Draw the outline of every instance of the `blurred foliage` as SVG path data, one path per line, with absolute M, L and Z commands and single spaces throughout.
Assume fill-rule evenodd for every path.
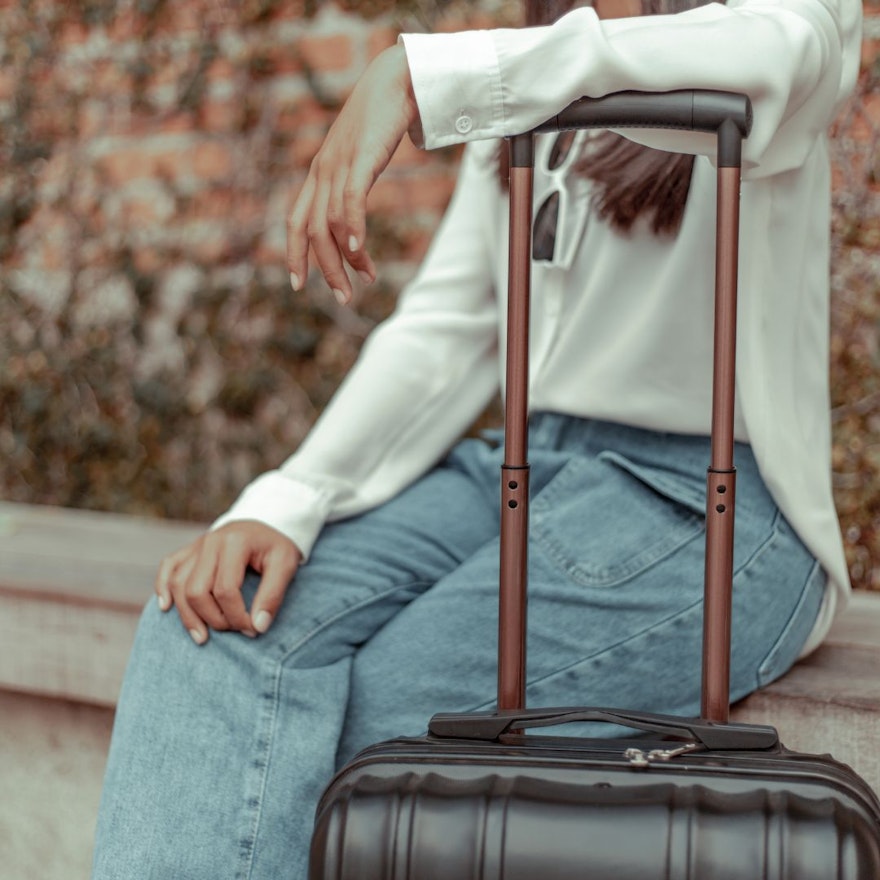
M 0 498 L 207 521 L 226 507 L 249 478 L 281 462 L 298 444 L 355 358 L 364 337 L 389 311 L 427 232 L 425 220 L 386 211 L 370 218 L 369 236 L 386 280 L 360 293 L 356 311 L 341 309 L 315 278 L 293 296 L 282 265 L 258 257 L 277 215 L 241 204 L 243 191 L 260 207 L 273 202 L 272 181 L 306 166 L 312 144 L 317 110 L 332 112 L 345 95 L 291 47 L 291 58 L 281 57 L 257 37 L 277 20 L 303 20 L 325 14 L 327 4 L 313 0 L 196 0 L 203 14 L 185 19 L 190 4 L 153 0 L 84 0 L 78 4 L 26 0 L 3 8 L 0 33 Z M 880 135 L 876 109 L 880 64 L 875 55 L 865 58 L 858 92 L 834 126 L 833 159 L 837 170 L 833 222 L 832 385 L 835 493 L 854 584 L 880 590 Z M 159 169 L 145 197 L 156 216 L 133 220 L 87 145 L 120 115 L 145 131 L 203 124 L 217 64 L 223 62 L 236 99 L 220 143 L 241 143 L 231 181 L 218 181 L 211 217 L 237 218 L 212 233 L 201 191 Z M 521 5 L 515 0 L 339 0 L 336 8 L 393 29 L 402 23 L 427 29 L 491 18 L 505 25 L 515 22 Z M 126 15 L 135 38 L 117 58 L 58 73 L 58 45 L 75 43 L 89 29 L 123 28 Z M 306 88 L 301 106 L 277 108 L 270 99 L 272 77 L 298 62 Z M 172 219 L 192 221 L 179 233 L 164 228 Z M 230 50 L 230 31 L 243 38 Z M 496 407 L 483 420 L 497 420 Z
M 865 58 L 857 92 L 840 115 L 832 133 L 833 160 L 840 176 L 834 191 L 832 237 L 832 296 L 831 377 L 834 493 L 854 586 L 880 591 L 880 119 L 877 115 L 876 100 L 880 87 L 880 55 Z

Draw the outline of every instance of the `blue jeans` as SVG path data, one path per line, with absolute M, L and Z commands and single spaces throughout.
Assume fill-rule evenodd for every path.
M 119 703 L 98 825 L 94 877 L 99 879 L 196 878 L 304 879 L 315 801 L 337 767 L 366 744 L 401 734 L 420 734 L 433 712 L 492 708 L 496 679 L 497 577 L 501 448 L 494 442 L 465 440 L 444 462 L 392 501 L 364 515 L 327 526 L 308 564 L 299 571 L 270 632 L 254 641 L 235 633 L 214 632 L 205 647 L 195 646 L 174 613 L 162 614 L 152 600 L 144 612 Z M 705 478 L 709 443 L 703 438 L 669 435 L 553 414 L 534 416 L 529 436 L 532 471 L 528 694 L 529 705 L 594 704 L 694 715 L 699 713 Z M 748 447 L 739 445 L 731 693 L 736 700 L 781 674 L 794 662 L 817 616 L 825 576 L 769 498 Z M 257 585 L 250 577 L 243 587 L 249 602 Z

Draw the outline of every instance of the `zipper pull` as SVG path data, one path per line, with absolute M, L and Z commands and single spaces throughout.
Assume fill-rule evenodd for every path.
M 701 748 L 701 744 L 694 742 L 689 742 L 677 748 L 671 749 L 654 749 L 647 753 L 638 748 L 627 748 L 623 755 L 632 766 L 639 768 L 648 768 L 652 762 L 667 762 L 674 758 Z

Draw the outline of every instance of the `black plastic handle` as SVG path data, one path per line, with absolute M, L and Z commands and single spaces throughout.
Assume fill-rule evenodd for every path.
M 533 163 L 533 134 L 585 128 L 661 128 L 707 132 L 717 134 L 717 158 L 719 167 L 740 167 L 742 140 L 749 135 L 752 124 L 752 106 L 748 96 L 737 93 L 709 90 L 677 90 L 665 92 L 622 91 L 597 98 L 584 97 L 574 102 L 559 113 L 525 134 L 512 136 L 511 167 L 530 167 Z
M 710 90 L 679 90 L 666 92 L 623 91 L 596 98 L 581 98 L 536 128 L 536 132 L 558 131 L 575 128 L 623 128 L 628 127 L 681 129 L 716 133 L 725 121 L 733 121 L 743 138 L 748 136 L 752 123 L 752 111 L 750 99 L 742 94 Z
M 779 742 L 777 730 L 770 726 L 735 723 L 724 724 L 675 716 L 613 709 L 568 707 L 564 708 L 548 708 L 506 712 L 461 714 L 443 713 L 435 715 L 429 723 L 429 732 L 436 737 L 496 741 L 511 729 L 537 728 L 573 722 L 605 722 L 663 735 L 694 740 L 708 749 L 721 751 L 767 749 L 775 747 Z

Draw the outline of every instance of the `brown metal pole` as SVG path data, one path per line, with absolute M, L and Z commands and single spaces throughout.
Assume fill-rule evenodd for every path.
M 529 369 L 528 371 L 533 161 L 532 156 L 533 135 L 529 134 L 511 139 L 509 280 L 508 286 L 507 365 L 505 403 L 505 456 L 502 468 L 499 633 L 498 710 L 517 710 L 525 707 L 526 632 L 528 520 L 528 477 L 527 448 Z
M 711 459 L 707 480 L 707 518 L 703 652 L 702 717 L 709 720 L 726 723 L 729 719 L 729 699 L 734 523 L 736 474 L 733 461 L 738 247 L 740 179 L 740 166 L 718 167 L 718 218 L 716 234 L 716 287 Z

